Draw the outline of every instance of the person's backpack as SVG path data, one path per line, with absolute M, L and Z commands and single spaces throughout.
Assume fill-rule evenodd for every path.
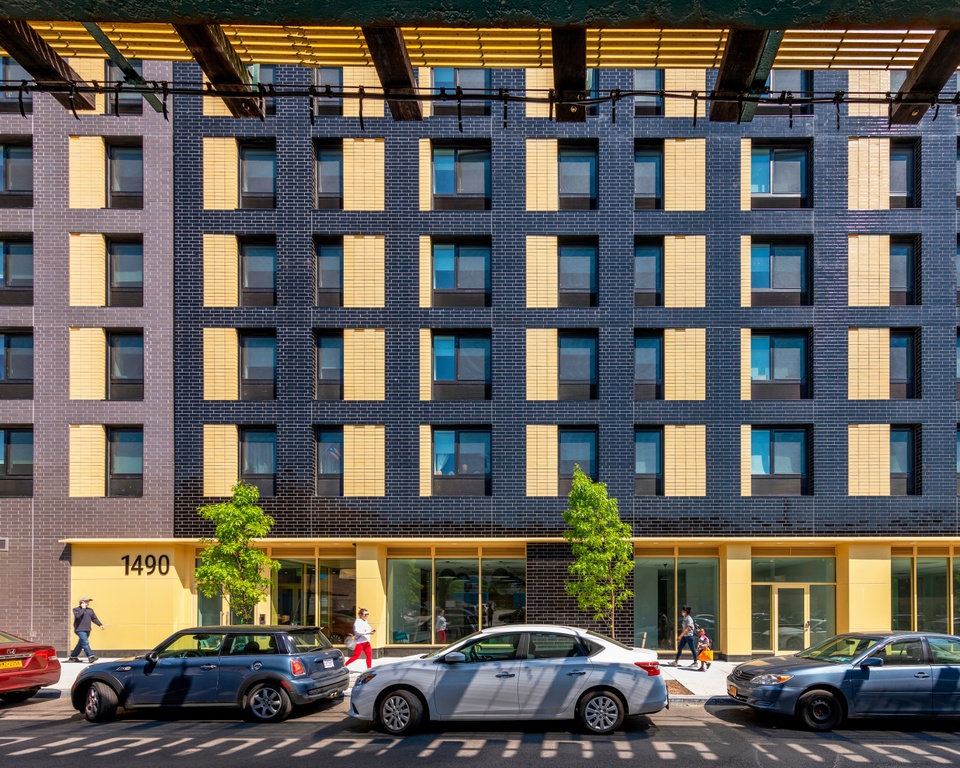
M 701 631 L 701 625 L 697 622 L 695 618 L 694 619 L 693 630 L 693 634 L 695 638 L 699 638 Z

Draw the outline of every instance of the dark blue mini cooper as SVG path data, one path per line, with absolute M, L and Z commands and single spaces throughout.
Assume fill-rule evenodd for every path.
M 72 705 L 91 722 L 105 722 L 114 719 L 118 708 L 177 707 L 234 707 L 243 709 L 248 719 L 257 722 L 277 722 L 286 718 L 294 706 L 340 696 L 349 687 L 349 673 L 344 664 L 344 657 L 316 627 L 266 626 L 240 625 L 195 628 L 179 631 L 150 652 L 136 658 L 91 664 L 81 672 L 71 690 Z

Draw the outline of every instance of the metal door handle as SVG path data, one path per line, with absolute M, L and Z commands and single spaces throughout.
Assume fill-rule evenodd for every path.
M 569 676 L 581 676 L 586 674 L 586 672 L 585 671 L 581 671 L 577 670 L 579 671 L 573 671 L 566 673 Z
M 200 667 L 200 669 L 206 671 L 213 670 L 217 668 L 217 666 L 212 664 L 205 664 Z
M 930 677 L 927 673 L 923 672 L 919 672 L 915 674 L 915 678 L 920 678 L 922 679 Z
M 494 677 L 501 678 L 511 678 L 516 676 L 514 675 L 516 674 L 503 671 L 499 673 Z

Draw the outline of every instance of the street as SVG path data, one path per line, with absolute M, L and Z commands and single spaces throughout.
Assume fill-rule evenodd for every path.
M 392 738 L 346 716 L 346 703 L 330 701 L 296 713 L 286 722 L 272 726 L 247 724 L 239 711 L 122 712 L 117 722 L 92 726 L 70 707 L 66 693 L 46 691 L 22 705 L 0 707 L 0 762 L 7 768 L 81 765 L 114 766 L 226 766 L 233 768 L 265 764 L 312 764 L 344 761 L 345 766 L 386 758 L 397 768 L 425 758 L 437 766 L 456 765 L 494 766 L 509 758 L 527 766 L 544 760 L 554 767 L 631 760 L 644 764 L 660 761 L 709 761 L 731 766 L 816 766 L 858 764 L 881 766 L 956 764 L 960 756 L 959 721 L 917 721 L 905 727 L 903 721 L 853 721 L 834 733 L 817 734 L 802 730 L 789 721 L 761 718 L 745 708 L 726 704 L 701 706 L 677 705 L 653 716 L 630 719 L 613 737 L 587 737 L 575 731 L 572 723 L 517 723 L 505 731 L 502 723 L 434 724 L 413 737 Z

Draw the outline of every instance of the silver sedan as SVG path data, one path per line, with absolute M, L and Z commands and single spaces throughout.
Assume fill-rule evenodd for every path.
M 389 662 L 361 674 L 351 692 L 350 714 L 359 719 L 377 722 L 388 733 L 401 735 L 415 730 L 423 720 L 500 720 L 577 719 L 588 733 L 607 734 L 619 727 L 625 716 L 656 713 L 668 705 L 668 694 L 654 651 L 630 648 L 600 634 L 575 628 L 546 625 L 514 625 L 485 629 L 430 654 Z

